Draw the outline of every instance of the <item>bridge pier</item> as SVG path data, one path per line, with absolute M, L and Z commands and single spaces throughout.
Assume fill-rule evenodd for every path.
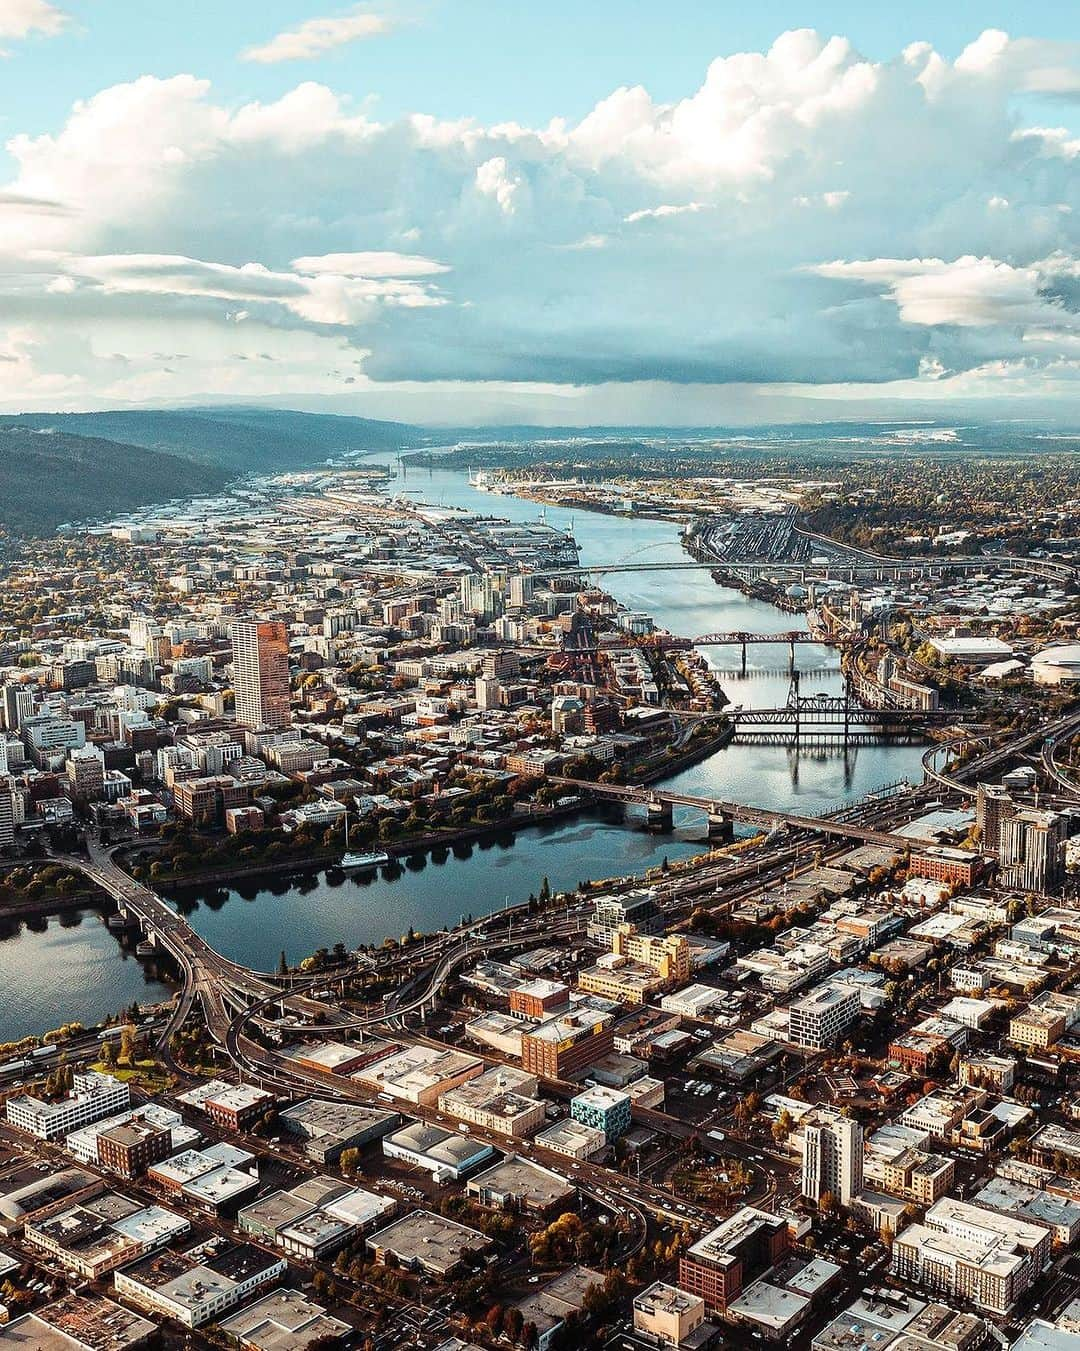
M 734 823 L 732 818 L 717 810 L 707 812 L 707 838 L 711 841 L 730 842 L 734 837 Z
M 747 667 L 747 645 L 745 641 L 741 643 L 741 675 L 745 678 Z
M 646 824 L 649 831 L 667 832 L 673 829 L 673 811 L 672 804 L 668 801 L 650 797 L 646 803 Z

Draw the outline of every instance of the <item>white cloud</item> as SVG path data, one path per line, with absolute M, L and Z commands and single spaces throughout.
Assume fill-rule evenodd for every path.
M 32 35 L 54 36 L 60 33 L 69 21 L 68 16 L 55 5 L 45 0 L 0 0 L 0 39 L 22 39 Z
M 703 203 L 691 202 L 682 205 L 662 204 L 656 207 L 640 209 L 631 212 L 624 217 L 624 222 L 630 224 L 646 220 L 660 220 L 684 214 L 693 214 L 707 209 Z
M 363 6 L 358 6 L 347 14 L 337 17 L 317 17 L 306 21 L 294 29 L 283 31 L 265 43 L 248 48 L 241 54 L 243 60 L 265 64 L 314 59 L 332 50 L 356 41 L 380 36 L 390 31 L 392 24 L 388 18 L 370 12 Z
M 40 268 L 54 267 L 57 275 L 47 284 L 51 294 L 72 294 L 83 286 L 106 296 L 154 296 L 219 300 L 277 307 L 313 324 L 337 326 L 358 325 L 372 319 L 380 306 L 416 308 L 444 303 L 430 286 L 403 275 L 376 271 L 365 275 L 355 264 L 364 255 L 340 255 L 346 266 L 332 267 L 332 257 L 297 261 L 294 271 L 273 271 L 258 262 L 235 266 L 180 256 L 138 254 L 94 256 L 40 256 Z M 426 263 L 428 270 L 446 271 L 428 260 L 402 258 L 402 265 Z
M 522 178 L 510 172 L 507 159 L 503 156 L 496 156 L 485 161 L 477 167 L 475 175 L 476 188 L 480 194 L 494 199 L 504 214 L 513 216 L 515 209 L 515 200 L 522 186 Z
M 356 253 L 338 253 L 314 257 L 304 257 L 293 260 L 292 266 L 298 271 L 312 275 L 331 273 L 353 276 L 406 278 L 435 275 L 449 270 L 445 265 L 424 257 L 385 251 L 371 251 Z
M 1024 268 L 987 257 L 964 256 L 949 263 L 940 259 L 877 259 L 866 262 L 834 262 L 814 268 L 819 275 L 834 279 L 850 279 L 874 285 L 893 300 L 904 323 L 928 327 L 947 326 L 982 328 L 998 326 L 1025 329 L 1032 327 L 1080 331 L 1080 314 L 1068 309 L 1051 288 L 1055 280 L 1073 280 L 1079 275 L 1076 263 L 1059 257 L 1043 260 Z
M 557 118 L 539 127 L 410 116 L 386 123 L 324 84 L 304 81 L 278 99 L 231 106 L 192 73 L 115 85 L 74 106 L 62 127 L 8 140 L 15 173 L 0 188 L 0 313 L 3 325 L 35 338 L 30 359 L 42 378 L 58 374 L 89 390 L 193 397 L 267 387 L 258 352 L 272 353 L 282 388 L 333 394 L 346 381 L 476 397 L 479 383 L 507 392 L 597 389 L 589 408 L 619 415 L 618 389 L 647 385 L 654 417 L 664 388 L 679 385 L 672 407 L 705 409 L 694 388 L 932 388 L 942 399 L 972 371 L 971 388 L 1024 361 L 1024 383 L 1064 379 L 1057 361 L 1080 311 L 1077 153 L 1071 133 L 1018 122 L 1016 94 L 1067 88 L 1080 63 L 1075 46 L 988 36 L 951 63 L 920 43 L 890 61 L 868 62 L 845 40 L 786 33 L 765 52 L 720 56 L 686 97 L 662 104 L 641 87 L 615 90 L 577 124 Z M 174 350 L 160 334 L 175 322 L 185 358 L 154 374 L 148 352 Z

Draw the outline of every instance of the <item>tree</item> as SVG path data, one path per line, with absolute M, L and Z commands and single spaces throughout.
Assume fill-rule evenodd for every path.
M 777 1144 L 783 1144 L 788 1138 L 794 1127 L 794 1121 L 789 1110 L 784 1108 L 773 1123 L 771 1130 L 772 1135 Z
M 824 1191 L 819 1198 L 818 1205 L 819 1211 L 826 1215 L 834 1213 L 838 1207 L 837 1199 L 834 1193 L 830 1191 Z
M 287 975 L 289 970 L 285 950 L 281 950 L 277 969 L 278 975 L 282 976 Z
M 125 1024 L 121 1033 L 119 1059 L 130 1066 L 135 1063 L 137 1052 L 137 1035 L 136 1028 L 130 1024 Z

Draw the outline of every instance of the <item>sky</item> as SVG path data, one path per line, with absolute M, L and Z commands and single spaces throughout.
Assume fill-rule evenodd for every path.
M 766 422 L 837 416 L 1031 417 L 1080 420 L 1080 45 L 1074 5 L 1043 0 L 904 4 L 614 0 L 393 0 L 369 3 L 221 0 L 0 0 L 0 410 L 55 410 L 249 401 L 423 422 L 670 423 Z

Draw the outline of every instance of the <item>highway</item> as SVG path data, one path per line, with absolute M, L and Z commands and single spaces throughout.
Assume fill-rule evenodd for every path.
M 1046 748 L 1080 731 L 1080 712 L 1072 712 L 1049 722 L 1044 722 L 1034 729 L 988 750 L 949 773 L 935 767 L 933 760 L 941 745 L 929 748 L 923 757 L 923 769 L 927 779 L 946 791 L 971 797 L 971 785 L 995 772 L 1008 761 L 1031 750 L 1034 746 L 1041 746 L 1044 765 L 1046 764 Z M 1068 780 L 1063 780 L 1055 774 L 1055 780 L 1075 795 L 1079 790 Z M 957 738 L 953 744 L 961 744 L 964 738 Z
M 274 1006 L 298 1015 L 288 1030 L 297 1035 L 306 1021 L 319 1036 L 382 1027 L 404 1043 L 446 1045 L 408 1027 L 408 1019 L 432 1006 L 442 985 L 464 961 L 555 939 L 570 940 L 581 935 L 590 906 L 576 897 L 560 910 L 498 912 L 458 930 L 440 933 L 374 964 L 377 971 L 402 966 L 407 973 L 381 1010 L 327 1020 L 328 1006 L 311 996 L 364 969 L 360 959 L 303 980 L 293 976 L 283 983 L 244 968 L 218 954 L 160 896 L 122 871 L 98 842 L 90 842 L 90 860 L 65 857 L 62 861 L 88 875 L 175 958 L 182 974 L 182 987 L 173 1012 L 158 1031 L 158 1044 L 167 1054 L 168 1040 L 200 1001 L 208 1029 L 243 1076 L 287 1093 L 321 1093 L 375 1107 L 370 1090 L 344 1077 L 315 1072 L 287 1060 L 280 1048 L 263 1046 L 248 1030 L 253 1022 L 276 1025 L 262 1016 Z M 936 782 L 893 797 L 853 804 L 828 817 L 811 817 L 643 788 L 559 779 L 553 782 L 620 800 L 688 805 L 771 829 L 774 834 L 742 855 L 728 856 L 682 877 L 666 877 L 658 884 L 658 899 L 669 917 L 688 908 L 701 881 L 714 897 L 719 888 L 753 890 L 788 875 L 817 837 L 841 846 L 852 840 L 885 844 L 901 852 L 911 841 L 881 824 L 903 822 L 924 809 L 928 795 L 941 789 Z M 632 1179 L 585 1161 L 569 1164 L 561 1154 L 472 1128 L 471 1135 L 504 1150 L 509 1145 L 566 1177 L 628 1226 L 624 1260 L 644 1242 L 648 1217 L 702 1231 L 713 1225 L 707 1210 L 676 1201 L 668 1190 L 647 1179 Z M 1080 726 L 1080 713 L 1047 724 L 977 758 L 959 771 L 967 778 L 1037 745 L 1069 734 Z M 663 1111 L 635 1106 L 633 1119 L 677 1143 L 699 1128 Z M 769 1166 L 737 1138 L 725 1140 L 721 1152 L 758 1164 L 769 1196 Z M 438 1123 L 440 1114 L 432 1108 L 410 1103 L 402 1105 L 410 1115 Z M 576 1092 L 576 1085 L 555 1082 L 544 1085 L 556 1097 Z M 778 846 L 776 831 L 789 833 Z M 487 1063 L 503 1063 L 486 1054 Z

